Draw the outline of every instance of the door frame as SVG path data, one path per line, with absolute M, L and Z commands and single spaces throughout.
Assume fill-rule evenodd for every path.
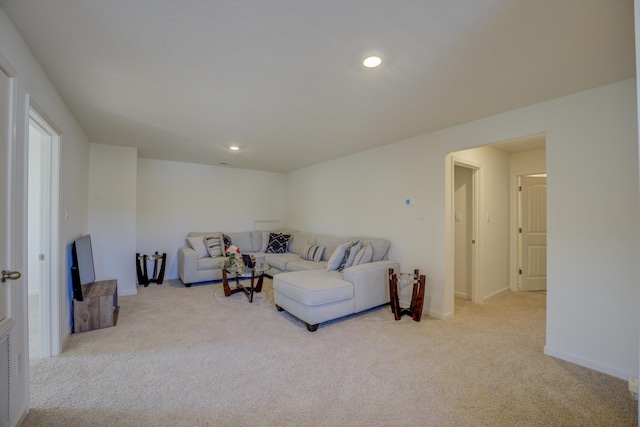
M 45 114 L 32 97 L 28 95 L 27 104 L 27 137 L 29 122 L 31 118 L 51 136 L 51 143 L 49 161 L 49 177 L 51 185 L 49 203 L 49 219 L 48 223 L 49 239 L 46 251 L 49 255 L 49 286 L 40 289 L 40 357 L 44 358 L 59 355 L 62 349 L 60 334 L 60 274 L 59 231 L 60 227 L 59 210 L 60 145 L 61 132 L 49 117 Z

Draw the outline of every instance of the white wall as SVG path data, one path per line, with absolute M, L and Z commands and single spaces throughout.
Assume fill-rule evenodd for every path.
M 40 109 L 63 134 L 61 139 L 60 206 L 60 285 L 59 293 L 61 318 L 58 325 L 60 342 L 53 345 L 54 353 L 70 335 L 71 300 L 70 295 L 71 284 L 69 266 L 70 245 L 73 240 L 87 231 L 88 221 L 88 190 L 89 146 L 87 139 L 53 86 L 4 12 L 0 8 L 0 54 L 16 73 L 18 87 L 16 103 L 18 116 L 16 132 L 17 150 L 16 154 L 17 168 L 22 174 L 16 183 L 18 204 L 14 209 L 17 220 L 17 238 L 19 247 L 16 262 L 17 269 L 26 272 L 27 246 L 26 216 L 27 206 L 27 163 L 28 116 L 29 102 L 35 101 Z M 18 321 L 12 332 L 11 349 L 12 370 L 17 373 L 17 354 L 21 352 L 25 361 L 28 350 L 28 344 L 26 340 L 27 310 L 26 286 L 16 289 L 16 301 Z M 11 382 L 12 392 L 10 413 L 19 416 L 25 413 L 28 400 L 26 384 L 21 382 L 21 378 L 15 377 Z M 71 215 L 65 220 L 64 212 L 68 208 Z
M 136 238 L 136 214 L 137 149 L 133 148 L 92 143 L 90 154 L 90 184 L 89 188 L 90 210 L 89 230 L 92 242 L 96 280 L 118 279 L 118 295 L 131 295 L 137 293 L 136 284 L 135 256 Z
M 148 159 L 138 159 L 136 226 L 136 251 L 142 254 L 151 254 L 156 251 L 167 254 L 166 279 L 177 278 L 177 249 L 184 245 L 187 233 L 191 231 L 253 231 L 254 220 L 281 220 L 284 216 L 284 174 Z
M 287 200 L 285 223 L 287 227 L 340 235 L 362 234 L 389 238 L 392 242 L 390 257 L 399 261 L 404 269 L 419 268 L 428 275 L 428 295 L 425 302 L 426 311 L 439 317 L 453 311 L 453 281 L 445 287 L 449 248 L 444 231 L 451 226 L 451 218 L 445 218 L 445 204 L 449 198 L 445 193 L 445 157 L 449 152 L 546 132 L 548 186 L 548 292 L 546 353 L 623 378 L 638 373 L 639 326 L 637 313 L 638 245 L 639 216 L 638 152 L 635 78 L 414 138 L 289 173 L 286 178 Z M 408 196 L 413 197 L 415 206 L 407 207 L 401 202 Z

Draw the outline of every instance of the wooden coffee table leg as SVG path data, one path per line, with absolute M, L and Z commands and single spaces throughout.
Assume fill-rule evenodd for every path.
M 254 283 L 255 275 L 253 271 L 252 271 L 250 287 L 248 298 L 249 298 L 249 302 L 252 303 L 253 301 L 254 287 Z
M 260 293 L 262 289 L 263 283 L 264 272 L 263 272 L 258 276 L 258 280 L 257 285 L 255 289 L 255 292 Z
M 226 297 L 229 297 L 231 295 L 231 291 L 229 285 L 227 277 L 226 271 L 223 267 L 222 271 L 223 285 L 223 287 L 224 293 Z

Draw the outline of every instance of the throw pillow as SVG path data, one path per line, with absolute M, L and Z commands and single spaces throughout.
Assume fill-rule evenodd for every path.
M 228 256 L 226 249 L 227 248 L 232 245 L 232 242 L 230 237 L 224 234 L 223 233 L 221 238 L 224 249 L 225 247 L 224 256 Z
M 203 258 L 209 256 L 207 249 L 204 242 L 204 235 L 199 236 L 187 237 L 187 240 L 190 245 L 197 253 L 199 258 Z
M 373 251 L 371 245 L 366 245 L 362 247 L 361 247 L 359 251 L 357 252 L 355 257 L 353 261 L 353 265 L 356 265 L 363 264 L 371 262 L 373 254 Z
M 327 265 L 327 270 L 331 271 L 332 270 L 338 270 L 344 258 L 344 255 L 348 247 L 351 247 L 352 243 L 351 242 L 347 242 L 336 247 L 333 253 L 329 259 Z
M 266 252 L 269 242 L 269 238 L 270 232 L 268 231 L 263 231 L 261 232 L 262 236 L 261 247 L 260 252 Z
M 349 253 L 349 256 L 346 262 L 345 267 L 349 267 L 353 265 L 354 263 L 355 258 L 362 246 L 362 244 L 360 241 L 356 241 L 352 246 Z
M 325 248 L 324 246 L 313 245 L 306 243 L 300 255 L 303 259 L 307 260 L 311 260 L 315 262 L 321 262 L 322 258 Z
M 269 253 L 274 253 L 279 254 L 286 253 L 289 241 L 291 235 L 282 233 L 269 233 L 269 243 L 266 252 Z
M 343 272 L 344 268 L 350 267 L 353 263 L 353 261 L 357 252 L 361 248 L 361 243 L 358 241 L 350 243 L 352 244 L 346 248 L 344 256 L 342 261 L 338 269 L 338 270 Z
M 207 249 L 209 255 L 213 258 L 219 257 L 222 256 L 222 251 L 220 239 L 219 237 L 208 237 L 205 241 L 205 245 Z

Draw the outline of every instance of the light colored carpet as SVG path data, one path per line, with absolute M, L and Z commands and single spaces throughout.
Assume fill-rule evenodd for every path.
M 177 280 L 138 289 L 139 295 L 120 298 L 120 314 L 116 327 L 73 335 L 61 356 L 31 362 L 31 410 L 23 426 L 485 426 L 637 426 L 637 403 L 629 397 L 627 382 L 543 355 L 545 331 L 545 295 L 529 293 L 509 293 L 481 306 L 457 300 L 455 319 L 444 322 L 424 316 L 420 324 L 406 317 L 396 323 L 387 306 L 323 325 L 310 334 L 302 322 L 274 308 L 271 281 L 267 280 L 264 293 L 251 305 L 242 293 L 224 297 L 220 283 L 184 288 Z

